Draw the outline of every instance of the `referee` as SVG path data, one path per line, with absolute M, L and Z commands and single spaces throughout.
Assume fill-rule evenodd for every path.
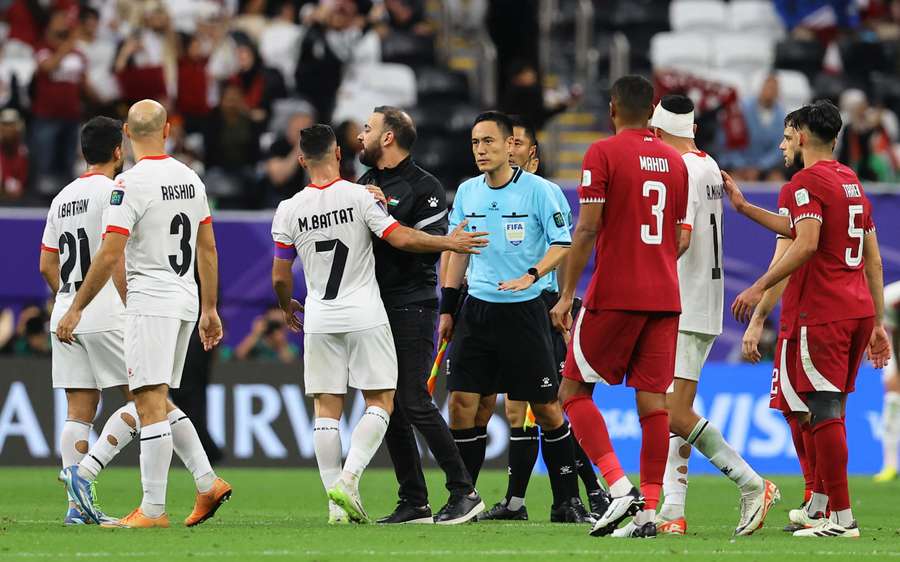
M 547 307 L 540 294 L 551 286 L 547 275 L 564 259 L 571 242 L 566 213 L 548 181 L 508 163 L 513 143 L 513 124 L 509 117 L 499 112 L 487 112 L 477 116 L 470 135 L 476 165 L 484 174 L 466 181 L 458 189 L 450 222 L 454 227 L 466 219 L 469 227 L 489 232 L 489 245 L 479 254 L 461 259 L 451 254 L 444 280 L 439 336 L 449 338 L 454 331 L 453 311 L 457 309 L 463 277 L 468 273 L 468 295 L 460 311 L 450 355 L 448 379 L 451 430 L 472 478 L 476 481 L 485 456 L 486 428 L 477 414 L 482 397 L 506 392 L 508 399 L 529 402 L 543 432 L 548 470 L 554 479 L 552 512 L 558 521 L 593 522 L 580 500 L 570 430 L 556 397 L 558 386 Z
M 438 309 L 436 263 L 440 255 L 415 254 L 399 251 L 380 239 L 374 242 L 376 275 L 393 334 L 398 357 L 398 377 L 394 412 L 385 438 L 399 484 L 399 501 L 393 513 L 377 521 L 381 523 L 421 523 L 458 524 L 472 519 L 484 508 L 447 425 L 427 391 L 426 378 L 431 367 L 434 349 L 433 337 Z M 396 108 L 383 106 L 375 108 L 359 137 L 362 147 L 360 161 L 371 168 L 357 183 L 377 185 L 384 195 L 388 212 L 402 224 L 435 235 L 446 235 L 448 222 L 445 192 L 438 180 L 418 166 L 409 155 L 416 138 L 415 126 L 408 114 Z M 428 503 L 427 489 L 413 427 L 421 433 L 446 477 L 446 486 L 450 493 L 449 502 L 434 516 Z

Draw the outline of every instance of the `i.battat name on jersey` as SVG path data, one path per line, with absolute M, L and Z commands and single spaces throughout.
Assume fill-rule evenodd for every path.
M 162 198 L 164 201 L 181 199 L 191 199 L 195 197 L 195 186 L 192 184 L 183 184 L 177 185 L 161 186 Z
M 58 218 L 64 218 L 88 212 L 89 203 L 89 199 L 81 199 L 60 204 L 58 211 Z
M 345 224 L 354 221 L 353 208 L 348 206 L 347 208 L 336 210 L 321 214 L 317 214 L 306 217 L 302 217 L 298 219 L 298 223 L 300 232 L 314 229 L 327 228 L 339 224 Z

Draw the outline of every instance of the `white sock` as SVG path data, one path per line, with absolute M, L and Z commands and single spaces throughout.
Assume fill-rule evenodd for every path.
M 719 430 L 705 419 L 700 418 L 687 440 L 715 466 L 733 481 L 740 489 L 743 494 L 755 493 L 762 489 L 764 481 L 724 439 Z
M 88 450 L 88 442 L 92 424 L 75 420 L 67 419 L 64 424 L 60 437 L 60 450 L 63 468 L 78 464 L 82 459 Z
M 848 527 L 853 521 L 852 509 L 848 508 L 843 510 L 836 511 L 832 513 L 831 518 L 832 522 L 836 523 L 841 526 Z
M 656 511 L 651 509 L 644 509 L 635 514 L 633 522 L 639 527 L 640 527 L 649 522 L 654 521 L 656 513 Z
M 217 477 L 213 470 L 194 426 L 188 416 L 180 409 L 176 408 L 168 414 L 168 419 L 171 429 L 174 450 L 185 466 L 191 473 L 195 481 L 197 491 L 203 493 L 210 490 Z
M 623 476 L 609 486 L 609 491 L 612 497 L 616 498 L 624 496 L 628 494 L 634 486 L 630 481 L 627 476 Z
M 351 436 L 350 448 L 344 466 L 342 475 L 349 483 L 355 483 L 371 460 L 381 443 L 386 432 L 390 419 L 389 414 L 382 408 L 375 406 L 369 406 L 355 428 Z
M 883 467 L 896 469 L 898 460 L 898 443 L 900 443 L 900 393 L 894 392 L 885 392 L 882 417 L 883 425 Z
M 165 420 L 142 427 L 140 435 L 140 463 L 143 494 L 141 509 L 145 516 L 153 518 L 161 516 L 165 511 L 165 506 L 168 471 L 173 451 L 173 441 L 169 421 Z
M 509 500 L 507 503 L 507 508 L 513 511 L 516 511 L 520 509 L 525 505 L 525 499 L 513 496 Z
M 680 436 L 673 434 L 670 436 L 668 456 L 663 482 L 664 501 L 660 513 L 661 517 L 668 520 L 672 520 L 684 517 L 686 497 L 688 482 L 688 464 L 691 452 L 691 446 Z
M 100 473 L 124 447 L 128 445 L 140 430 L 139 417 L 133 402 L 128 402 L 110 416 L 103 427 L 101 435 L 79 464 L 78 475 L 89 481 L 94 481 Z
M 342 447 L 339 429 L 339 420 L 328 418 L 316 418 L 314 424 L 314 432 L 313 437 L 315 454 L 322 482 L 326 490 L 331 489 L 340 477 L 342 468 Z
M 813 492 L 806 508 L 808 515 L 813 516 L 820 512 L 825 513 L 827 508 L 828 496 L 824 494 Z

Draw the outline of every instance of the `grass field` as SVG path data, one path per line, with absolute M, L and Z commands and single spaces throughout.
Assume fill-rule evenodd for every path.
M 173 561 L 218 558 L 226 560 L 339 560 L 349 562 L 384 560 L 399 562 L 407 560 L 623 560 L 628 562 L 657 559 L 661 555 L 689 560 L 745 561 L 802 559 L 807 560 L 829 559 L 900 560 L 900 514 L 896 509 L 900 485 L 874 485 L 868 477 L 851 480 L 855 514 L 860 520 L 863 536 L 859 539 L 798 540 L 781 531 L 788 509 L 800 503 L 802 482 L 796 477 L 776 478 L 785 498 L 770 515 L 767 526 L 752 537 L 733 539 L 730 534 L 738 518 L 737 494 L 729 480 L 714 476 L 692 477 L 688 505 L 689 536 L 636 540 L 588 537 L 586 527 L 548 523 L 549 487 L 545 476 L 534 475 L 527 500 L 532 521 L 521 523 L 479 523 L 453 527 L 419 526 L 328 526 L 326 505 L 318 474 L 315 470 L 223 469 L 220 474 L 234 485 L 234 497 L 215 518 L 192 530 L 180 525 L 193 503 L 193 485 L 184 469 L 172 469 L 168 493 L 172 529 L 145 531 L 63 526 L 64 490 L 55 480 L 56 470 L 45 468 L 0 469 L 0 560 L 89 559 Z M 141 490 L 137 468 L 112 468 L 101 476 L 99 493 L 104 510 L 111 515 L 124 515 L 139 503 Z M 372 470 L 364 474 L 362 492 L 370 515 L 379 516 L 392 510 L 396 485 L 391 471 Z M 493 471 L 482 473 L 479 489 L 489 506 L 505 491 L 505 473 Z M 445 500 L 440 473 L 428 473 L 433 505 Z

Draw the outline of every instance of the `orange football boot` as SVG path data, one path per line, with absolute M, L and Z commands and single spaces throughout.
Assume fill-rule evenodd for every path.
M 155 518 L 151 518 L 144 515 L 139 506 L 128 515 L 116 521 L 101 524 L 101 527 L 108 528 L 169 528 L 170 524 L 168 515 L 164 513 L 160 516 Z
M 687 527 L 686 519 L 682 517 L 671 520 L 657 520 L 657 530 L 658 534 L 681 535 L 685 535 Z
M 192 512 L 184 521 L 185 525 L 189 527 L 195 526 L 214 516 L 218 508 L 232 496 L 232 488 L 226 481 L 221 478 L 217 478 L 210 489 L 204 493 L 197 492 L 194 508 Z

